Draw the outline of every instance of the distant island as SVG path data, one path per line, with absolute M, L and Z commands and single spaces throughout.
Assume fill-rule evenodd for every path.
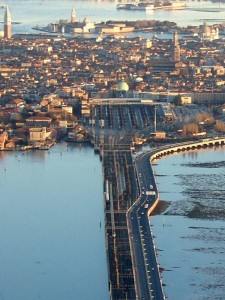
M 180 33 L 191 34 L 194 32 L 190 26 L 186 28 L 179 28 L 175 22 L 165 21 L 147 20 L 125 21 L 118 21 L 110 20 L 105 22 L 101 22 L 97 23 L 89 21 L 86 18 L 81 22 L 72 23 L 67 20 L 60 20 L 55 23 L 51 23 L 46 26 L 36 26 L 31 29 L 35 30 L 40 31 L 52 34 L 96 34 L 100 35 L 103 34 L 124 34 L 134 32 L 166 32 L 170 33 L 176 31 Z

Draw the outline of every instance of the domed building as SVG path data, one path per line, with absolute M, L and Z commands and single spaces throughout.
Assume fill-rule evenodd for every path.
M 129 86 L 125 81 L 123 78 L 117 85 L 117 91 L 120 92 L 128 92 L 129 90 Z
M 109 96 L 109 98 L 132 98 L 133 96 L 133 90 L 130 90 L 130 88 L 128 84 L 123 77 L 117 84 L 113 85 L 111 89 L 110 89 L 108 94 Z
M 124 98 L 128 97 L 129 90 L 129 86 L 125 81 L 123 78 L 122 80 L 118 82 L 117 86 L 112 90 L 111 91 L 111 96 L 114 98 Z

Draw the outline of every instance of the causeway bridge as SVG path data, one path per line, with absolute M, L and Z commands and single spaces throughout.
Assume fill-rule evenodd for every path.
M 204 139 L 197 141 L 191 141 L 180 143 L 175 144 L 168 146 L 161 147 L 155 150 L 153 154 L 151 156 L 151 160 L 152 160 L 171 154 L 179 153 L 181 152 L 199 149 L 204 148 L 219 146 L 225 145 L 225 137 L 218 137 L 220 138 L 208 139 Z
M 112 141 L 107 141 L 102 149 L 105 192 L 105 217 L 106 237 L 107 255 L 109 278 L 109 287 L 111 300 L 140 300 L 144 299 L 153 300 L 165 300 L 166 298 L 163 289 L 162 279 L 152 232 L 149 223 L 149 217 L 159 202 L 159 195 L 152 167 L 150 162 L 165 156 L 210 147 L 221 146 L 225 145 L 225 136 L 213 139 L 204 139 L 197 141 L 191 141 L 158 147 L 142 153 L 132 159 L 129 143 L 123 145 Z
M 159 195 L 151 164 L 153 160 L 169 155 L 194 150 L 210 147 L 221 146 L 225 145 L 225 137 L 222 137 L 214 139 L 205 139 L 197 141 L 191 141 L 164 146 L 152 149 L 139 155 L 135 159 L 135 167 L 139 190 L 139 196 L 135 203 L 129 208 L 127 215 L 129 238 L 130 236 L 131 253 L 133 265 L 134 280 L 137 299 L 155 299 L 162 300 L 166 298 L 163 289 L 163 287 L 159 264 L 157 260 L 157 255 L 154 243 L 153 235 L 149 225 L 149 218 L 159 201 Z

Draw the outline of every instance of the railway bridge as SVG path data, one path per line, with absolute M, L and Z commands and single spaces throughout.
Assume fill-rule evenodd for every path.
M 168 146 L 168 145 L 164 147 L 164 146 L 157 149 L 154 152 L 151 156 L 151 161 L 171 154 L 179 153 L 187 151 L 199 149 L 225 145 L 225 137 L 219 137 L 221 138 L 209 139 L 204 139 L 197 142 L 195 141 L 190 141 L 182 143 L 172 144 L 174 145 Z
M 225 137 L 213 139 L 204 139 L 197 141 L 191 141 L 158 147 L 142 153 L 133 158 L 130 150 L 131 140 L 127 139 L 119 140 L 113 137 L 104 137 L 104 144 L 100 143 L 102 155 L 105 192 L 105 223 L 106 235 L 107 257 L 109 280 L 110 299 L 115 300 L 138 300 L 142 299 L 149 300 L 166 300 L 164 292 L 159 263 L 158 264 L 153 236 L 149 224 L 149 218 L 159 201 L 159 195 L 151 163 L 154 159 L 158 159 L 165 156 L 205 148 L 225 145 Z

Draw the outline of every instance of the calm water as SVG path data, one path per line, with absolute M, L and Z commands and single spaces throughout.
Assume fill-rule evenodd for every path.
M 76 299 L 87 300 L 93 299 L 100 300 L 109 299 L 108 294 L 104 226 L 100 227 L 100 222 L 104 225 L 104 213 L 101 163 L 98 156 L 94 155 L 93 148 L 67 147 L 64 143 L 51 148 L 50 152 L 45 151 L 8 153 L 0 153 L 0 188 L 1 192 L 0 207 L 0 239 L 1 243 L 0 252 L 0 299 L 15 300 L 15 299 L 28 300 L 41 299 L 46 300 L 72 300 Z
M 75 0 L 13 0 L 5 0 L 3 2 L 9 5 L 13 21 L 23 22 L 22 24 L 13 26 L 13 33 L 17 33 L 32 32 L 32 27 L 36 25 L 47 25 L 48 23 L 55 22 L 60 19 L 70 19 L 71 11 L 72 7 L 75 7 L 78 20 L 83 20 L 86 16 L 89 20 L 96 21 L 119 20 L 155 19 L 154 20 L 164 21 L 167 20 L 175 22 L 181 26 L 202 24 L 205 19 L 210 23 L 216 23 L 224 21 L 225 19 L 224 11 L 220 12 L 190 11 L 186 10 L 156 10 L 148 12 L 116 10 L 116 1 Z M 210 1 L 187 1 L 189 8 L 219 8 L 219 3 L 213 3 Z M 220 7 L 225 10 L 225 5 L 223 2 Z M 3 18 L 3 9 L 2 11 L 2 20 Z
M 1 191 L 0 210 L 0 238 L 1 242 L 0 255 L 0 299 L 16 300 L 14 299 L 33 300 L 39 299 L 72 300 L 76 299 L 87 300 L 91 299 L 102 300 L 109 299 L 108 295 L 104 229 L 99 226 L 104 223 L 104 214 L 101 163 L 98 156 L 93 154 L 93 149 L 86 147 L 82 148 L 60 144 L 48 151 L 33 151 L 24 153 L 0 152 L 0 187 Z M 225 193 L 224 182 L 225 149 L 201 151 L 182 155 L 172 156 L 157 161 L 155 168 L 161 199 L 172 203 L 164 215 L 152 217 L 152 224 L 160 265 L 164 268 L 163 279 L 166 294 L 170 300 L 178 299 L 189 300 L 224 299 L 225 289 L 224 281 L 225 273 Z M 202 208 L 195 218 L 190 214 L 196 211 L 196 207 Z
M 164 215 L 152 217 L 153 231 L 156 237 L 156 243 L 158 250 L 158 259 L 161 266 L 166 269 L 163 273 L 163 281 L 166 285 L 165 290 L 168 299 L 197 300 L 215 299 L 220 300 L 224 300 L 225 290 L 225 285 L 224 283 L 225 273 L 225 189 L 224 184 L 225 180 L 225 148 L 219 148 L 215 150 L 200 151 L 187 154 L 171 156 L 157 161 L 158 165 L 154 167 L 157 175 L 157 181 L 160 193 L 161 200 L 171 201 L 171 205 Z

